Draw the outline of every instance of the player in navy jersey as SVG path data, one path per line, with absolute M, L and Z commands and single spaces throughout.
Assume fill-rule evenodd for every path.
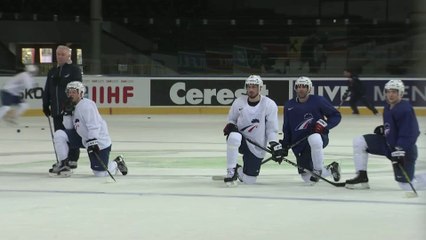
M 374 131 L 374 134 L 367 134 L 354 138 L 353 143 L 353 150 L 354 154 L 353 159 L 357 176 L 352 179 L 346 181 L 346 187 L 352 189 L 369 189 L 367 172 L 368 154 L 372 154 L 385 156 L 390 160 L 393 165 L 394 176 L 401 189 L 409 191 L 411 188 L 399 166 L 401 166 L 406 172 L 411 182 L 414 178 L 415 170 L 415 163 L 418 156 L 416 143 L 417 139 L 420 134 L 418 122 L 414 110 L 409 102 L 402 99 L 405 89 L 403 82 L 400 80 L 390 80 L 385 86 L 386 103 L 384 107 L 383 120 L 383 125 L 377 126 Z M 418 188 L 425 188 L 425 180 L 424 176 L 420 176 L 412 183 Z
M 297 159 L 297 164 L 306 169 L 310 170 L 323 177 L 327 177 L 332 175 L 335 181 L 340 181 L 340 168 L 338 163 L 334 162 L 324 167 L 324 153 L 323 149 L 328 145 L 329 140 L 328 136 L 329 130 L 333 128 L 339 124 L 341 120 L 341 115 L 328 100 L 321 96 L 313 95 L 309 95 L 312 88 L 312 81 L 307 77 L 302 76 L 297 79 L 294 85 L 294 89 L 296 92 L 296 97 L 288 101 L 284 107 L 284 119 L 283 130 L 284 138 L 281 142 L 284 150 L 284 156 L 288 155 L 289 146 L 305 138 L 305 140 L 294 146 L 292 150 Z M 302 178 L 306 183 L 311 184 L 317 183 L 319 179 L 309 173 L 299 170 Z

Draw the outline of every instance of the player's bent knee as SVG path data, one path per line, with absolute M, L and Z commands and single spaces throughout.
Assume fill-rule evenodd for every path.
M 310 183 L 311 181 L 310 182 L 311 174 L 309 173 L 301 173 L 300 175 L 302 179 L 305 183 Z
M 68 137 L 66 133 L 64 133 L 66 132 L 62 130 L 58 130 L 53 134 L 54 142 L 57 143 L 64 143 L 68 142 Z
M 323 144 L 323 141 L 320 134 L 316 133 L 313 134 L 308 137 L 308 142 L 311 147 L 311 148 L 315 149 L 316 148 L 322 148 Z
M 255 184 L 257 179 L 258 178 L 254 176 L 244 175 L 243 182 L 246 184 Z
M 242 135 L 239 133 L 235 132 L 231 132 L 228 137 L 227 141 L 227 145 L 230 147 L 234 148 L 238 148 L 241 144 L 242 139 Z
M 362 136 L 358 136 L 354 138 L 353 139 L 353 147 L 354 149 L 358 149 L 362 150 L 367 149 L 367 144 L 365 138 Z

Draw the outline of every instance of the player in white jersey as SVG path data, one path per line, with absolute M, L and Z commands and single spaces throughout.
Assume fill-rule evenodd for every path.
M 22 72 L 14 76 L 8 81 L 6 83 L 1 91 L 1 99 L 2 105 L 0 108 L 0 118 L 1 120 L 4 116 L 6 121 L 13 123 L 16 123 L 16 119 L 24 113 L 28 109 L 29 105 L 22 99 L 21 95 L 24 90 L 33 88 L 35 84 L 33 77 L 37 74 L 38 70 L 37 66 L 31 65 L 27 65 L 24 72 Z M 5 116 L 12 107 L 13 106 L 17 106 L 16 111 L 13 112 L 12 116 L 6 118 Z
M 252 144 L 247 142 L 246 138 L 265 146 L 269 143 L 269 148 L 273 151 L 274 161 L 282 160 L 282 149 L 281 144 L 277 142 L 278 126 L 278 108 L 275 102 L 266 96 L 261 95 L 261 89 L 264 83 L 259 75 L 250 75 L 245 82 L 245 86 L 247 94 L 236 99 L 232 105 L 228 115 L 228 122 L 223 131 L 225 136 L 227 136 L 227 175 L 224 180 L 227 185 L 235 184 L 238 178 L 242 182 L 248 184 L 254 184 L 260 171 L 261 166 L 261 162 L 265 155 L 265 151 L 256 147 Z M 237 165 L 238 153 L 243 154 L 243 166 Z
M 49 171 L 52 175 L 69 176 L 71 172 L 67 157 L 70 148 L 86 148 L 88 153 L 92 170 L 95 176 L 109 176 L 104 166 L 106 166 L 111 174 L 115 174 L 119 170 L 124 176 L 129 172 L 122 156 L 116 157 L 113 161 L 109 161 L 109 156 L 111 149 L 111 140 L 106 123 L 99 113 L 96 104 L 91 99 L 84 98 L 85 87 L 82 83 L 78 81 L 67 83 L 66 91 L 71 107 L 66 108 L 63 123 L 66 129 L 64 130 L 57 130 L 54 134 L 54 140 L 55 148 L 59 163 L 54 164 Z M 104 163 L 103 165 L 100 161 Z

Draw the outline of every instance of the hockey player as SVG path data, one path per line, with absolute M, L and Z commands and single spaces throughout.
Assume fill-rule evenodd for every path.
M 108 169 L 111 174 L 115 174 L 119 170 L 124 176 L 129 172 L 122 156 L 116 157 L 113 161 L 109 161 L 109 156 L 111 149 L 111 139 L 108 131 L 106 122 L 102 118 L 95 103 L 91 99 L 84 98 L 85 87 L 80 81 L 74 81 L 67 84 L 66 89 L 66 93 L 72 105 L 76 109 L 68 108 L 64 118 L 64 122 L 65 130 L 57 130 L 54 134 L 54 143 L 59 162 L 53 165 L 49 172 L 54 176 L 69 176 L 71 172 L 67 157 L 70 148 L 87 148 L 88 153 L 92 170 L 95 176 L 108 176 L 107 171 L 100 162 L 100 159 Z
M 278 119 L 277 114 L 278 108 L 275 102 L 266 96 L 261 95 L 261 91 L 263 84 L 261 77 L 257 75 L 250 75 L 245 82 L 246 95 L 240 97 L 235 100 L 230 109 L 228 116 L 228 122 L 223 131 L 225 136 L 227 136 L 227 175 L 223 181 L 228 185 L 236 184 L 237 179 L 246 184 L 254 184 L 260 171 L 261 166 L 261 162 L 265 155 L 265 151 L 261 150 L 245 140 L 246 137 L 260 144 L 266 146 L 269 142 L 269 147 L 273 152 L 274 160 L 278 161 L 282 159 L 281 146 L 277 141 L 278 125 Z M 237 164 L 238 153 L 243 154 L 243 167 Z
M 307 139 L 292 147 L 292 150 L 296 157 L 298 165 L 306 169 L 310 170 L 323 177 L 332 175 L 335 181 L 340 181 L 340 168 L 338 162 L 333 162 L 324 168 L 324 155 L 323 150 L 328 144 L 329 140 L 328 136 L 329 130 L 333 128 L 339 124 L 341 120 L 341 114 L 333 107 L 331 103 L 322 96 L 310 95 L 312 88 L 312 81 L 307 77 L 302 76 L 295 81 L 294 88 L 296 93 L 296 97 L 290 100 L 285 104 L 284 109 L 283 133 L 285 138 L 281 141 L 283 148 L 283 157 L 288 155 L 289 146 L 293 145 L 297 142 L 305 138 Z M 319 178 L 306 172 L 298 171 L 305 183 L 312 184 L 318 182 Z
M 6 83 L 1 91 L 1 99 L 2 105 L 0 108 L 0 119 L 5 118 L 5 120 L 11 123 L 16 124 L 17 118 L 23 114 L 27 110 L 29 106 L 22 98 L 21 95 L 24 90 L 33 88 L 35 84 L 33 77 L 38 73 L 38 67 L 33 65 L 27 65 L 24 72 L 22 72 L 14 76 L 8 81 Z M 16 111 L 13 112 L 12 116 L 8 117 L 7 116 L 8 111 L 11 110 L 12 106 L 17 106 Z
M 409 102 L 402 99 L 405 89 L 403 82 L 400 80 L 390 80 L 385 85 L 386 103 L 384 107 L 383 120 L 383 125 L 377 126 L 374 130 L 374 134 L 367 134 L 353 138 L 353 159 L 357 176 L 353 179 L 347 180 L 345 186 L 350 189 L 369 189 L 367 172 L 368 154 L 372 154 L 386 156 L 392 163 L 395 179 L 398 183 L 401 189 L 409 191 L 412 190 L 399 166 L 401 166 L 406 172 L 411 182 L 413 180 L 415 172 L 415 163 L 418 155 L 416 143 L 418 137 L 420 133 L 419 127 L 415 113 Z M 425 177 L 419 177 L 417 181 L 413 181 L 413 185 L 419 188 L 425 188 Z

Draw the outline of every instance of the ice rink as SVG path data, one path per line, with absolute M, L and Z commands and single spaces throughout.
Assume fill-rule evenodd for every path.
M 201 239 L 205 240 L 234 239 L 296 239 L 335 240 L 393 239 L 426 240 L 426 191 L 419 191 L 418 198 L 406 198 L 394 180 L 390 162 L 383 157 L 371 157 L 368 168 L 371 190 L 351 190 L 335 187 L 325 182 L 320 182 L 314 186 L 305 186 L 294 167 L 285 163 L 279 165 L 271 161 L 263 165 L 257 185 L 239 185 L 233 188 L 226 187 L 222 181 L 212 181 L 212 176 L 223 175 L 226 169 L 225 160 L 226 145 L 222 130 L 226 122 L 226 115 L 117 115 L 105 116 L 113 142 L 112 157 L 123 153 L 129 168 L 128 176 L 115 175 L 117 183 L 111 183 L 109 178 L 97 178 L 92 175 L 86 152 L 82 150 L 78 167 L 70 178 L 50 178 L 47 172 L 55 160 L 48 122 L 45 117 L 24 117 L 20 119 L 20 134 L 15 127 L 0 121 L 0 238 L 5 240 L 24 239 L 103 239 L 163 239 L 178 240 Z M 381 117 L 344 115 L 341 124 L 330 132 L 330 144 L 325 150 L 326 164 L 337 161 L 342 165 L 342 181 L 354 177 L 354 168 L 352 160 L 352 138 L 358 135 L 372 132 L 374 127 L 381 124 Z M 418 139 L 419 155 L 416 171 L 426 173 L 426 117 L 418 117 L 422 133 Z M 289 159 L 295 162 L 295 158 L 290 152 Z

